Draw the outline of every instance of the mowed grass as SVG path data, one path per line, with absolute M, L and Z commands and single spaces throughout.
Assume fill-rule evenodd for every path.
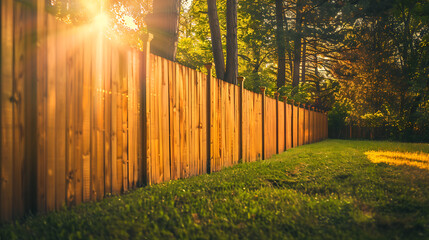
M 368 159 L 368 152 L 399 152 L 394 156 L 413 155 L 429 156 L 429 144 L 413 144 L 388 142 L 327 140 L 322 142 L 289 150 L 268 160 L 238 165 L 215 173 L 138 189 L 122 196 L 109 197 L 100 202 L 84 204 L 80 206 L 42 216 L 31 216 L 21 221 L 0 227 L 0 239 L 205 239 L 405 239 L 429 239 L 429 170 L 403 164 L 388 164 L 384 162 L 373 162 Z

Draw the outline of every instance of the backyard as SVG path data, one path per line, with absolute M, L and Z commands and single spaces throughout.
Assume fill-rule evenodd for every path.
M 321 142 L 294 148 L 266 160 L 241 164 L 213 173 L 136 189 L 120 196 L 110 196 L 99 202 L 92 202 L 44 215 L 30 216 L 0 227 L 0 239 L 198 239 L 404 239 L 429 239 L 429 144 L 418 144 L 378 141 L 325 140 Z

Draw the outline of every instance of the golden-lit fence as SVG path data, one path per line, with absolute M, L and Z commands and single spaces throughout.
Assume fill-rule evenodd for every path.
M 13 0 L 1 0 L 1 35 L 0 170 L 0 217 L 2 222 L 20 217 L 29 212 L 46 212 L 92 200 L 99 200 L 109 194 L 117 194 L 142 185 L 156 183 L 203 174 L 237 164 L 240 160 L 248 162 L 264 159 L 293 147 L 322 140 L 327 137 L 327 119 L 325 113 L 281 101 L 256 93 L 211 77 L 211 69 L 209 65 L 207 75 L 150 54 L 150 37 L 144 41 L 143 52 L 118 45 L 104 38 L 103 33 L 92 26 L 73 27 L 57 21 L 54 17 L 46 13 L 44 0 L 35 0 L 30 4 L 25 5 Z

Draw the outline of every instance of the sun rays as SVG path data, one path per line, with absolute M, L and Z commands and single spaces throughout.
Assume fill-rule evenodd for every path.
M 405 152 L 383 151 L 368 151 L 364 153 L 368 158 L 368 159 L 374 163 L 386 163 L 392 165 L 404 165 L 416 167 L 423 169 L 429 170 L 429 154 L 421 152 Z

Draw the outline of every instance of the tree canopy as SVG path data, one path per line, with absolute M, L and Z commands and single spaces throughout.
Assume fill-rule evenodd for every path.
M 257 92 L 262 85 L 267 88 L 266 94 L 272 96 L 277 90 L 282 95 L 299 102 L 304 102 L 325 110 L 330 110 L 330 117 L 343 125 L 351 125 L 388 128 L 390 136 L 397 139 L 429 141 L 429 2 L 425 0 L 222 0 L 157 0 L 139 1 L 135 0 L 93 1 L 89 4 L 82 1 L 56 0 L 51 10 L 67 22 L 79 23 L 91 21 L 89 13 L 103 5 L 114 20 L 109 35 L 136 47 L 141 46 L 140 35 L 148 31 L 158 35 L 153 46 L 154 53 L 179 62 L 191 68 L 204 70 L 204 63 L 214 62 L 214 52 L 218 60 L 227 56 L 227 9 L 237 3 L 237 37 L 238 75 L 246 78 L 244 87 Z M 208 4 L 217 12 L 219 33 L 211 33 Z M 222 68 L 215 70 L 219 76 L 225 74 Z M 162 25 L 160 19 L 168 19 Z M 231 63 L 227 62 L 225 71 Z
M 268 87 L 267 94 L 271 95 L 276 91 L 296 101 L 308 103 L 325 110 L 332 110 L 330 116 L 343 124 L 389 128 L 391 138 L 407 140 L 428 140 L 429 132 L 429 46 L 428 23 L 429 3 L 424 0 L 344 0 L 340 1 L 326 0 L 240 0 L 238 4 L 238 37 L 239 75 L 246 77 L 245 87 L 258 92 L 260 86 Z M 182 12 L 178 56 L 178 61 L 192 68 L 201 68 L 204 63 L 213 61 L 206 0 L 193 0 L 190 8 Z M 226 50 L 226 24 L 225 13 L 227 4 L 226 0 L 217 0 L 217 7 L 224 51 Z M 285 71 L 284 75 L 278 75 L 279 71 Z M 284 53 L 283 62 L 279 60 Z M 279 76 L 285 81 L 279 81 Z

